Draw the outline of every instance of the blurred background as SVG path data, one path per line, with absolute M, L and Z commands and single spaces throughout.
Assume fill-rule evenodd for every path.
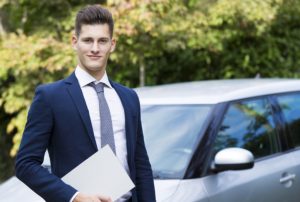
M 0 0 L 0 183 L 14 174 L 14 159 L 19 146 L 26 120 L 27 114 L 36 86 L 40 84 L 62 79 L 72 72 L 77 63 L 71 44 L 74 20 L 77 11 L 82 7 L 88 4 L 101 4 L 107 7 L 112 11 L 115 21 L 115 37 L 118 42 L 116 51 L 111 55 L 108 70 L 110 77 L 114 80 L 131 87 L 198 80 L 264 77 L 279 77 L 300 78 L 300 0 L 145 0 L 12 0 Z

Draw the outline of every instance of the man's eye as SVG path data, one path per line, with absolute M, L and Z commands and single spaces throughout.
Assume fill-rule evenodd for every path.
M 98 41 L 102 44 L 104 44 L 108 43 L 108 40 L 107 39 L 102 39 Z
M 89 43 L 93 41 L 90 39 L 84 39 L 83 41 Z

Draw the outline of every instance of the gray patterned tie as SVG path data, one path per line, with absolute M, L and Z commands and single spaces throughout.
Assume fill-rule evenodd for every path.
M 93 82 L 89 84 L 89 85 L 93 87 L 97 93 L 99 102 L 100 118 L 101 128 L 101 147 L 103 147 L 108 144 L 111 148 L 114 153 L 116 153 L 115 148 L 114 134 L 113 131 L 111 116 L 109 108 L 104 95 L 104 83 L 98 83 L 96 86 Z

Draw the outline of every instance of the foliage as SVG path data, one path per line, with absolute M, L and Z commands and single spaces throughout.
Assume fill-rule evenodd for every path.
M 14 145 L 11 151 L 11 155 L 15 157 L 25 124 L 28 106 L 29 106 L 36 86 L 44 82 L 50 82 L 54 80 L 61 79 L 69 70 L 69 65 L 75 64 L 71 47 L 68 47 L 64 44 L 51 38 L 40 38 L 36 36 L 26 36 L 21 33 L 17 34 L 9 34 L 1 43 L 0 56 L 1 54 L 0 65 L 1 68 L 0 75 L 1 80 L 6 87 L 5 89 L 2 89 L 0 96 L 0 103 L 6 114 L 14 114 L 7 127 L 7 133 L 9 134 L 15 131 L 14 136 Z
M 146 85 L 193 80 L 228 78 L 255 77 L 257 75 L 264 77 L 299 77 L 298 53 L 299 31 L 297 27 L 299 15 L 299 0 L 272 0 L 260 1 L 256 0 L 232 1 L 227 0 L 211 1 L 186 1 L 174 0 L 162 1 L 145 1 L 137 3 L 120 3 L 119 7 L 123 9 L 117 9 L 117 34 L 119 42 L 117 53 L 112 58 L 111 72 L 114 77 L 132 86 L 137 86 L 139 77 L 138 73 L 141 65 L 145 66 L 146 78 Z M 286 52 L 285 48 L 290 50 L 286 57 L 282 55 Z M 277 33 L 284 31 L 287 37 Z M 288 28 L 292 23 L 294 28 Z M 292 29 L 294 34 L 290 35 Z
M 254 77 L 258 75 L 265 77 L 300 77 L 300 0 L 142 0 L 107 0 L 105 4 L 112 12 L 116 22 L 115 33 L 118 43 L 116 52 L 112 54 L 108 69 L 110 75 L 113 79 L 132 87 L 142 84 L 150 85 L 175 82 L 208 79 Z M 15 156 L 21 139 L 26 119 L 27 111 L 33 97 L 35 87 L 39 84 L 61 79 L 73 71 L 76 62 L 73 51 L 70 45 L 70 39 L 73 28 L 73 20 L 78 9 L 87 3 L 100 3 L 95 0 L 55 0 L 51 1 L 43 0 L 38 1 L 24 0 L 0 0 L 0 33 L 2 28 L 0 43 L 0 150 L 7 149 L 11 151 L 0 153 L 0 174 L 4 168 L 2 164 L 8 153 L 13 157 Z M 8 171 L 7 176 L 12 173 Z M 6 148 L 1 147 L 6 144 Z
M 67 31 L 69 31 L 73 28 L 70 26 L 66 26 L 62 22 L 71 17 L 74 10 L 74 8 L 87 4 L 104 3 L 105 0 L 53 0 L 50 1 L 46 0 L 31 1 L 33 0 L 1 0 L 0 2 L 2 17 L 2 22 L 6 22 L 4 24 L 5 29 L 11 32 L 20 29 L 27 34 L 33 34 L 39 32 L 45 35 L 54 34 L 59 38 Z

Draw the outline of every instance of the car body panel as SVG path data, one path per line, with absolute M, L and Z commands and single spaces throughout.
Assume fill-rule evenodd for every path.
M 154 104 L 213 104 L 235 100 L 264 95 L 269 94 L 274 94 L 284 92 L 295 91 L 300 90 L 300 79 L 232 79 L 230 80 L 216 80 L 198 81 L 181 83 L 160 85 L 158 86 L 137 88 L 136 91 L 140 98 L 141 105 Z
M 12 177 L 6 181 L 2 184 L 0 186 L 0 201 L 7 202 L 16 202 L 20 201 L 29 202 L 46 202 L 28 187 L 25 184 L 15 177 Z
M 203 180 L 199 178 L 200 179 L 191 179 L 181 180 L 177 190 L 176 191 L 169 199 L 168 201 L 172 202 L 185 201 L 194 202 L 192 201 L 203 202 L 209 202 L 208 196 L 204 186 L 203 184 Z M 162 194 L 159 192 L 155 194 Z M 159 201 L 161 200 L 156 200 Z
M 157 194 L 156 195 L 156 200 L 159 201 L 170 201 L 170 197 L 171 199 L 175 192 L 177 192 L 180 181 L 181 180 L 154 180 L 155 190 Z
M 296 149 L 298 150 L 293 151 L 291 154 L 293 158 L 294 169 L 292 173 L 288 173 L 296 176 L 295 177 L 293 180 L 293 185 L 294 187 L 298 187 L 298 188 L 295 193 L 297 195 L 298 201 L 300 200 L 300 194 L 299 196 L 300 190 L 300 162 L 299 158 L 300 160 L 300 149 Z
M 210 202 L 226 202 L 230 201 L 249 202 L 263 202 L 267 201 L 278 202 L 283 202 L 287 201 L 291 202 L 295 202 L 299 200 L 298 196 L 300 187 L 294 184 L 288 188 L 279 182 L 281 177 L 284 173 L 295 173 L 295 166 L 293 162 L 291 154 L 285 154 L 283 155 L 274 156 L 267 159 L 256 162 L 254 168 L 246 170 L 236 171 L 227 171 L 208 176 L 203 178 L 203 183 L 205 184 Z

